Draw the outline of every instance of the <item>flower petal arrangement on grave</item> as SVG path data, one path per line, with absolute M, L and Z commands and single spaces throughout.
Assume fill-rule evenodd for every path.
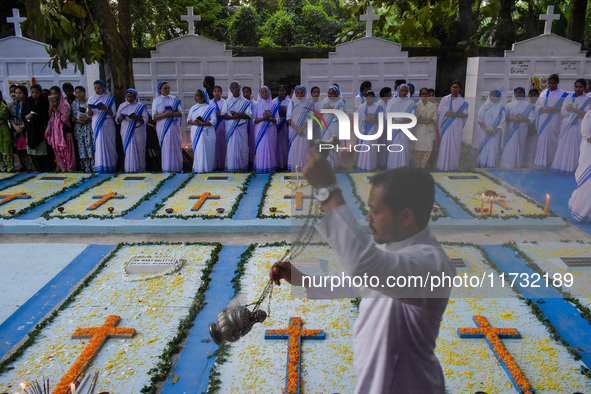
M 251 179 L 252 175 L 243 173 L 215 173 L 205 174 L 194 174 L 173 193 L 159 204 L 151 216 L 161 218 L 175 217 L 186 219 L 193 217 L 206 218 L 230 218 L 234 215 Z
M 92 177 L 94 175 L 82 173 L 69 173 L 65 174 L 42 174 L 27 178 L 7 188 L 0 190 L 0 217 L 5 218 L 16 217 L 37 206 L 68 189 L 72 188 Z M 15 211 L 11 214 L 9 211 Z
M 565 346 L 555 341 L 546 327 L 536 316 L 529 305 L 507 286 L 489 289 L 489 297 L 476 298 L 470 289 L 456 288 L 444 315 L 436 350 L 445 376 L 447 393 L 461 393 L 481 391 L 488 392 L 524 393 L 529 390 L 537 392 L 561 392 L 566 386 L 572 391 L 588 392 L 591 388 L 590 380 L 580 373 L 581 362 L 576 361 Z M 299 298 L 285 282 L 273 295 L 270 315 L 263 324 L 255 325 L 250 333 L 236 342 L 222 347 L 223 361 L 217 362 L 212 372 L 208 393 L 245 392 L 301 392 L 349 392 L 353 392 L 355 383 L 352 352 L 352 329 L 357 313 L 346 300 L 308 300 Z M 281 257 L 286 246 L 255 246 L 245 260 L 238 277 L 238 300 L 242 303 L 250 303 L 266 284 L 270 263 Z M 475 245 L 443 245 L 450 258 L 464 260 L 466 267 L 459 275 L 498 274 L 482 250 Z M 305 338 L 298 345 L 297 336 L 289 336 L 291 331 L 311 330 L 305 334 L 325 334 L 324 339 L 311 341 Z M 308 254 L 305 258 L 333 258 L 319 245 L 315 252 Z M 290 359 L 302 355 L 299 371 L 290 369 Z M 474 332 L 487 324 L 494 336 Z M 281 334 L 284 339 L 268 339 Z M 301 385 L 295 385 L 298 377 Z
M 296 216 L 303 216 L 308 214 L 312 197 L 312 189 L 308 184 L 301 172 L 293 172 L 291 173 L 274 173 L 269 177 L 269 181 L 264 189 L 262 201 L 259 207 L 258 218 L 286 218 Z
M 363 214 L 367 214 L 367 203 L 371 187 L 369 180 L 375 173 L 361 172 L 351 173 L 347 174 L 352 185 L 353 189 L 353 193 Z M 436 220 L 439 218 L 448 216 L 446 210 L 435 201 L 431 214 L 432 220 Z
M 529 305 L 510 287 L 509 282 L 505 281 L 505 286 L 501 287 L 498 283 L 487 291 L 491 297 L 473 297 L 473 289 L 462 287 L 455 287 L 445 313 L 437 342 L 436 353 L 443 367 L 446 383 L 446 389 L 451 393 L 461 393 L 481 391 L 488 392 L 524 393 L 529 390 L 537 392 L 561 392 L 566 387 L 571 391 L 588 392 L 591 388 L 590 380 L 580 373 L 581 362 L 575 360 L 566 347 L 556 341 L 543 323 L 536 316 Z M 446 252 L 450 258 L 463 261 L 468 268 L 458 268 L 458 277 L 465 274 L 480 276 L 485 272 L 486 278 L 491 273 L 498 274 L 484 251 L 475 245 L 463 244 L 443 244 Z M 507 334 L 507 338 L 494 339 L 491 346 L 487 341 L 489 337 L 475 336 L 471 338 L 462 338 L 463 334 L 472 332 L 479 327 L 487 324 L 484 320 L 500 334 Z M 497 352 L 490 349 L 494 346 L 504 346 L 505 351 Z M 512 366 L 506 369 L 499 364 L 499 360 Z M 519 337 L 508 335 L 519 332 Z
M 120 217 L 137 207 L 141 202 L 148 198 L 158 190 L 167 179 L 172 178 L 175 174 L 155 173 L 139 173 L 129 174 L 123 173 L 108 178 L 67 201 L 47 212 L 43 215 L 46 219 L 61 218 L 76 218 L 80 219 L 93 218 L 98 218 L 102 219 Z
M 102 262 L 93 275 L 66 301 L 64 305 L 32 334 L 33 343 L 22 348 L 22 354 L 4 365 L 0 374 L 0 392 L 8 391 L 10 386 L 17 387 L 20 382 L 31 382 L 49 379 L 53 390 L 62 382 L 55 392 L 66 393 L 61 387 L 69 388 L 80 371 L 85 369 L 89 375 L 100 374 L 95 392 L 139 393 L 153 390 L 156 375 L 169 370 L 165 361 L 170 359 L 172 349 L 177 349 L 198 311 L 203 305 L 202 297 L 208 286 L 210 272 L 217 259 L 221 246 L 217 244 L 121 244 L 107 259 Z M 164 265 L 168 260 L 183 261 L 183 266 L 176 266 L 176 271 L 155 276 L 148 273 L 155 266 Z M 131 282 L 124 277 L 122 270 L 130 271 L 130 266 L 136 269 L 133 274 L 136 280 Z M 94 346 L 91 337 L 101 341 L 102 347 Z M 89 366 L 84 368 L 74 362 L 81 359 Z M 91 383 L 87 380 L 86 391 Z
M 0 182 L 7 180 L 11 178 L 12 178 L 18 174 L 16 173 L 6 173 L 0 172 Z
M 356 380 L 352 362 L 352 348 L 351 335 L 357 311 L 349 300 L 308 300 L 291 294 L 293 289 L 287 282 L 278 287 L 274 288 L 268 318 L 261 324 L 255 324 L 249 334 L 224 349 L 225 361 L 217 363 L 212 371 L 208 393 L 264 393 L 278 392 L 293 393 L 299 379 L 302 392 L 353 393 Z M 245 255 L 235 282 L 238 290 L 236 299 L 242 304 L 250 303 L 260 294 L 267 282 L 270 264 L 283 256 L 288 245 L 254 245 Z M 311 246 L 297 258 L 328 260 L 328 269 L 337 263 L 326 246 Z M 323 331 L 326 337 L 320 341 L 302 338 L 299 343 L 296 335 L 286 335 L 285 339 L 275 338 L 276 334 L 304 333 L 312 335 Z M 301 364 L 295 369 L 296 360 L 301 355 Z M 260 307 L 267 312 L 267 301 Z
M 529 267 L 533 268 L 541 277 L 540 281 L 545 282 L 547 276 L 549 283 L 565 296 L 580 298 L 581 305 L 591 309 L 591 244 L 572 241 L 570 242 L 535 242 L 512 243 L 507 245 L 517 252 L 519 256 L 525 260 Z
M 461 208 L 474 217 L 484 219 L 492 217 L 508 218 L 513 217 L 525 217 L 544 218 L 544 207 L 511 187 L 501 185 L 499 181 L 482 173 L 453 173 L 437 172 L 432 174 L 435 181 L 442 191 L 455 201 Z M 556 216 L 550 212 L 548 216 Z

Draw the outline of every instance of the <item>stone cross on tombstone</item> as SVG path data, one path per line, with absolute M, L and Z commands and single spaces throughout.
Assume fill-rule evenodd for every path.
M 359 16 L 361 21 L 366 21 L 366 37 L 372 37 L 373 21 L 377 21 L 380 19 L 380 15 L 376 14 L 373 14 L 373 8 L 372 6 L 368 6 L 367 10 L 367 14 Z
M 544 34 L 551 34 L 552 26 L 552 22 L 553 20 L 557 20 L 561 19 L 559 14 L 554 14 L 554 5 L 549 5 L 547 8 L 547 13 L 539 16 L 539 20 L 545 20 L 545 26 L 543 35 Z
M 194 22 L 202 20 L 200 15 L 194 15 L 193 12 L 193 7 L 188 5 L 187 10 L 187 15 L 183 15 L 181 16 L 181 20 L 189 22 L 188 23 L 189 35 L 195 35 L 194 28 Z
M 20 37 L 22 37 L 22 32 L 20 24 L 26 20 L 26 17 L 20 17 L 20 13 L 18 8 L 13 8 L 12 11 L 12 17 L 7 17 L 6 19 L 8 23 L 12 23 L 14 24 L 15 36 Z

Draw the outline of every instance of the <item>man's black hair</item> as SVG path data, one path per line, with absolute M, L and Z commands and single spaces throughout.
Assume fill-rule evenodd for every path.
M 399 86 L 406 83 L 406 79 L 399 79 L 395 80 L 395 86 Z
M 385 189 L 384 202 L 392 211 L 397 216 L 403 209 L 408 208 L 413 211 L 417 226 L 421 229 L 425 228 L 428 224 L 434 203 L 435 189 L 435 183 L 433 178 L 430 173 L 422 169 L 406 166 L 378 173 L 370 178 L 370 183 L 374 186 L 380 186 Z
M 558 74 L 554 73 L 552 74 L 548 77 L 548 81 L 553 80 L 554 80 L 558 83 L 560 83 L 559 76 Z
M 455 84 L 459 85 L 460 88 L 462 88 L 462 84 L 457 80 L 454 80 L 451 84 L 450 86 L 453 86 Z
M 380 91 L 379 95 L 381 96 L 379 97 L 387 97 L 387 94 L 392 92 L 392 89 L 389 87 L 383 87 Z
M 539 96 L 540 92 L 537 88 L 533 88 L 529 90 L 528 95 L 529 95 L 533 92 L 537 93 Z
M 213 88 L 215 85 L 215 77 L 211 76 L 205 76 L 203 82 L 203 86 L 206 88 Z
M 584 86 L 582 87 L 586 87 L 587 83 L 587 80 L 583 78 L 580 78 L 575 81 L 575 85 L 576 83 L 580 83 Z
M 360 92 L 361 92 L 365 89 L 371 89 L 372 87 L 372 83 L 369 81 L 363 81 L 360 85 Z
M 62 90 L 65 91 L 67 89 L 71 89 L 72 91 L 74 90 L 74 86 L 69 82 L 66 82 L 62 84 Z

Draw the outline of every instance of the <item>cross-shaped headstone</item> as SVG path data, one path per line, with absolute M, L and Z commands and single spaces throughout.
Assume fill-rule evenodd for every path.
M 78 328 L 72 336 L 72 339 L 83 339 L 90 338 L 86 347 L 71 366 L 67 373 L 63 376 L 52 394 L 66 394 L 70 389 L 70 385 L 76 377 L 83 373 L 90 364 L 108 338 L 132 338 L 136 333 L 135 329 L 131 328 L 115 328 L 121 319 L 116 315 L 112 315 L 108 317 L 103 325 L 99 327 L 83 328 Z
M 493 328 L 484 316 L 479 315 L 472 317 L 478 328 L 458 328 L 458 334 L 460 338 L 482 338 L 484 337 L 496 358 L 509 376 L 510 380 L 516 388 L 518 392 L 522 393 L 529 392 L 535 392 L 532 385 L 525 376 L 501 340 L 501 338 L 506 338 L 517 339 L 522 338 L 518 330 L 510 328 Z
M 299 191 L 294 195 L 284 195 L 284 199 L 290 199 L 295 198 L 296 202 L 296 207 L 295 205 L 296 210 L 303 210 L 303 199 L 306 198 L 312 198 L 312 195 L 305 195 L 301 192 Z
M 359 16 L 361 21 L 366 21 L 366 37 L 372 37 L 373 23 L 373 21 L 377 21 L 380 19 L 380 15 L 376 14 L 373 13 L 373 7 L 368 5 L 367 10 L 367 14 Z
M 313 330 L 303 329 L 301 318 L 293 316 L 290 320 L 290 324 L 287 329 L 271 330 L 267 330 L 265 334 L 265 339 L 288 339 L 288 344 L 286 374 L 286 386 L 285 393 L 300 393 L 301 381 L 301 339 L 325 340 L 325 334 L 323 330 Z
M 198 200 L 195 205 L 191 208 L 191 211 L 198 211 L 202 206 L 208 199 L 218 199 L 221 197 L 218 195 L 213 195 L 208 192 L 206 192 L 199 195 L 197 195 L 189 196 L 189 199 L 198 199 Z
M 187 21 L 188 25 L 189 35 L 195 35 L 194 28 L 194 22 L 202 20 L 200 15 L 194 15 L 193 12 L 193 7 L 188 5 L 187 10 L 187 15 L 182 15 L 180 20 Z
M 8 23 L 12 23 L 14 24 L 15 36 L 20 37 L 22 37 L 21 23 L 25 21 L 28 18 L 24 17 L 20 17 L 20 13 L 18 8 L 13 8 L 12 11 L 12 17 L 7 17 L 6 19 Z
M 98 199 L 100 200 L 96 202 L 87 208 L 85 209 L 90 210 L 94 210 L 106 202 L 111 199 L 120 199 L 124 198 L 124 195 L 118 195 L 117 192 L 110 192 L 110 193 L 103 195 L 101 195 L 93 196 L 93 199 Z
M 559 14 L 554 14 L 554 5 L 549 5 L 547 8 L 547 13 L 539 16 L 539 20 L 545 20 L 544 34 L 551 34 L 552 26 L 552 22 L 553 20 L 557 20 L 561 19 Z
M 18 192 L 20 193 L 12 194 L 0 194 L 0 205 L 2 205 L 16 199 L 29 199 L 32 197 L 27 194 L 28 193 Z

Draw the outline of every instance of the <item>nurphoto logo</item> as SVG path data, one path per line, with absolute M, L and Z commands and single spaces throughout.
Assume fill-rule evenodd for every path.
M 338 134 L 339 140 L 351 140 L 351 129 L 360 142 L 348 147 L 342 147 L 327 143 L 322 143 L 318 145 L 320 151 L 333 150 L 337 151 L 342 150 L 361 152 L 366 152 L 374 148 L 379 152 L 382 149 L 386 149 L 390 152 L 400 152 L 404 149 L 402 145 L 398 144 L 370 143 L 361 143 L 361 141 L 378 141 L 384 132 L 384 123 L 386 123 L 387 140 L 392 141 L 397 133 L 403 132 L 412 142 L 418 140 L 409 130 L 417 124 L 417 117 L 413 114 L 402 112 L 395 112 L 379 113 L 376 115 L 378 123 L 377 130 L 374 134 L 365 134 L 359 130 L 358 116 L 357 112 L 353 113 L 353 127 L 351 127 L 350 118 L 348 114 L 340 110 L 332 109 L 321 109 L 319 112 L 309 108 L 307 124 L 307 136 L 308 140 L 314 140 L 313 131 L 314 121 L 318 124 L 320 128 L 328 129 L 334 122 L 338 122 Z M 328 121 L 324 118 L 323 114 L 328 114 L 332 115 Z

